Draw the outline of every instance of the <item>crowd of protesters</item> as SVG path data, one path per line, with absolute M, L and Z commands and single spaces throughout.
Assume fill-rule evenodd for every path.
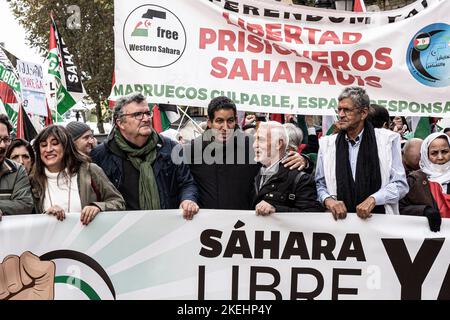
M 239 124 L 236 104 L 227 97 L 217 97 L 209 102 L 206 129 L 200 137 L 187 142 L 173 140 L 155 132 L 152 123 L 152 113 L 144 96 L 139 94 L 122 97 L 115 103 L 112 130 L 105 142 L 98 144 L 89 126 L 76 120 L 66 126 L 52 125 L 45 128 L 30 142 L 20 139 L 11 140 L 12 127 L 6 115 L 0 115 L 0 215 L 44 213 L 54 216 L 63 221 L 67 213 L 78 212 L 82 223 L 88 225 L 100 213 L 106 211 L 174 209 L 180 208 L 185 219 L 191 219 L 202 209 L 223 209 L 254 210 L 257 215 L 270 215 L 276 212 L 330 212 L 335 220 L 344 219 L 348 213 L 354 212 L 364 220 L 375 214 L 397 214 L 427 217 L 431 231 L 439 231 L 442 219 L 450 216 L 450 129 L 432 133 L 423 140 L 412 137 L 412 131 L 404 117 L 390 117 L 386 108 L 370 104 L 369 94 L 361 87 L 346 87 L 338 97 L 337 120 L 334 125 L 334 134 L 319 136 L 312 116 L 286 116 L 284 124 L 268 119 L 260 114 L 247 114 Z

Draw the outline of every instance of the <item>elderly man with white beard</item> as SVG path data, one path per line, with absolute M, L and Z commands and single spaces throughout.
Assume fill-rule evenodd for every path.
M 256 214 L 265 216 L 278 212 L 320 212 L 325 210 L 317 200 L 317 194 L 314 176 L 302 171 L 292 171 L 279 164 L 285 159 L 287 152 L 287 146 L 289 145 L 287 133 L 283 125 L 277 122 L 271 121 L 261 123 L 255 135 L 255 139 L 253 146 L 255 153 L 255 160 L 261 163 L 262 167 L 255 179 L 255 189 L 256 195 L 254 203 Z

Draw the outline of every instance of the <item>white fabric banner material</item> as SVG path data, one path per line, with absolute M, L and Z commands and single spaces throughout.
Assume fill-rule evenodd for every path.
M 0 223 L 0 258 L 6 281 L 28 284 L 37 279 L 36 286 L 11 286 L 15 293 L 2 293 L 1 298 L 9 298 L 35 290 L 32 298 L 77 299 L 258 299 L 450 299 L 450 222 L 445 218 L 439 233 L 429 231 L 427 220 L 421 217 L 374 215 L 365 222 L 352 213 L 345 220 L 336 222 L 329 213 L 277 213 L 267 217 L 260 217 L 249 211 L 201 210 L 192 221 L 184 220 L 178 210 L 100 213 L 89 226 L 82 226 L 78 214 L 69 214 L 63 222 L 46 215 L 5 216 Z M 32 279 L 21 277 L 19 268 L 23 268 Z
M 441 0 L 422 0 L 397 10 L 381 12 L 353 12 L 330 10 L 253 0 L 238 1 L 164 0 L 137 0 L 123 1 L 115 0 L 115 66 L 116 84 L 112 91 L 112 98 L 140 91 L 152 102 L 178 104 L 206 107 L 211 98 L 225 94 L 233 99 L 241 110 L 261 112 L 313 114 L 334 114 L 339 94 L 345 86 L 364 86 L 372 101 L 388 108 L 390 115 L 450 117 L 450 2 Z
M 45 97 L 45 84 L 43 66 L 39 64 L 18 60 L 16 68 L 21 82 L 22 92 L 22 98 L 26 112 L 42 116 L 47 116 L 47 111 Z

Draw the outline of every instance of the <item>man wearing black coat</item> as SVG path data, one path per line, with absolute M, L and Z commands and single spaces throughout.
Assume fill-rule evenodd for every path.
M 237 125 L 237 108 L 233 101 L 226 97 L 222 96 L 212 99 L 208 106 L 208 128 L 202 135 L 183 147 L 184 161 L 188 164 L 199 190 L 199 208 L 241 210 L 253 210 L 252 202 L 254 197 L 253 181 L 261 166 L 255 159 L 252 145 L 255 138 L 243 132 Z M 283 163 L 291 169 L 303 168 L 307 163 L 310 168 L 309 159 L 304 158 L 297 153 L 294 153 Z
M 253 145 L 255 154 L 255 160 L 263 164 L 256 178 L 254 187 L 256 194 L 254 201 L 255 209 L 257 215 L 268 215 L 277 212 L 323 212 L 324 209 L 317 200 L 317 194 L 314 177 L 307 173 L 303 172 L 291 171 L 280 164 L 286 154 L 288 143 L 288 135 L 285 129 L 279 122 L 272 122 L 261 123 L 256 134 L 255 141 Z

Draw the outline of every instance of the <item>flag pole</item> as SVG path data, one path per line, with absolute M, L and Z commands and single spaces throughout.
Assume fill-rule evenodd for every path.
M 178 127 L 177 130 L 179 132 L 184 119 L 186 114 L 184 112 L 183 115 L 181 119 Z M 180 109 L 177 105 L 177 109 L 179 110 Z M 189 108 L 188 106 L 187 108 Z
M 185 116 L 190 120 L 192 121 L 195 126 L 199 129 L 201 133 L 205 131 L 189 116 L 184 110 L 183 110 L 178 106 L 177 105 L 178 110 L 182 112 L 184 114 L 183 117 Z

